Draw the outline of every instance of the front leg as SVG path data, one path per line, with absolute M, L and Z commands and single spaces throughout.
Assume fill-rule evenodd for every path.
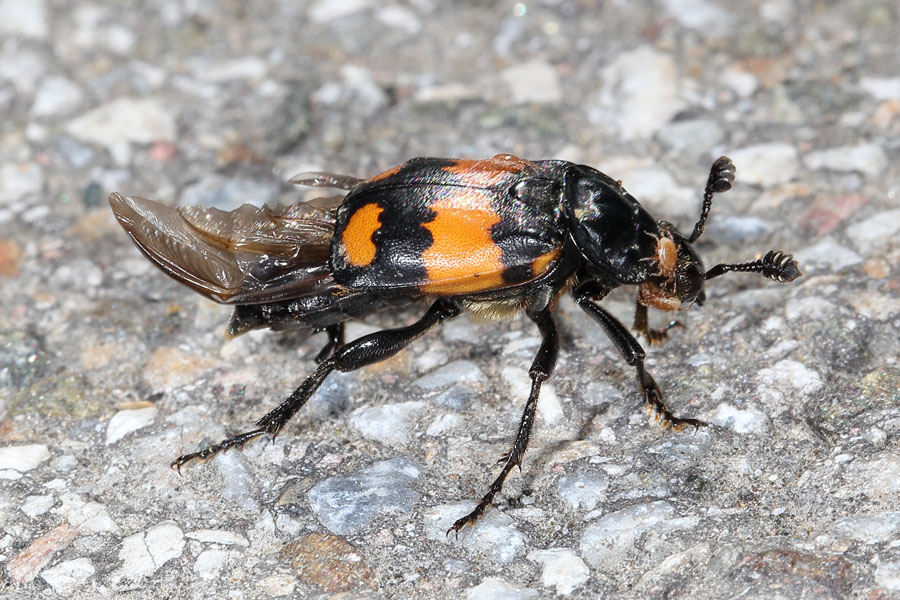
M 458 531 L 466 525 L 475 523 L 492 504 L 495 497 L 501 490 L 505 480 L 514 467 L 520 467 L 527 447 L 534 421 L 540 389 L 542 384 L 551 374 L 558 357 L 559 343 L 557 330 L 548 307 L 536 314 L 528 316 L 537 324 L 542 336 L 542 343 L 529 371 L 532 382 L 530 393 L 525 406 L 516 438 L 511 450 L 500 459 L 503 464 L 502 470 L 473 511 L 464 517 L 457 520 L 447 531 L 448 536 L 452 530 L 458 536 Z
M 573 293 L 575 302 L 592 318 L 601 325 L 627 363 L 636 369 L 638 386 L 650 412 L 663 427 L 672 427 L 676 430 L 681 430 L 690 425 L 696 428 L 707 424 L 700 420 L 676 417 L 664 404 L 659 386 L 644 367 L 645 352 L 638 342 L 616 318 L 593 300 L 602 298 L 602 288 L 594 281 L 588 281 L 578 287 Z
M 668 330 L 678 327 L 685 327 L 680 321 L 674 320 L 670 321 L 665 327 L 659 328 L 651 329 L 649 325 L 648 312 L 647 306 L 642 304 L 638 299 L 636 305 L 633 329 L 638 332 L 638 337 L 642 336 L 652 345 L 662 345 L 669 339 Z

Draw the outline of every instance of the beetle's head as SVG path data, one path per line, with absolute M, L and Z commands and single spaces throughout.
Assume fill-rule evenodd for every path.
M 689 238 L 684 237 L 671 223 L 659 221 L 654 255 L 648 258 L 657 265 L 657 273 L 639 285 L 638 300 L 644 305 L 663 310 L 686 310 L 695 304 L 702 306 L 705 301 L 704 285 L 705 281 L 732 271 L 739 272 L 755 272 L 778 282 L 790 282 L 802 275 L 792 256 L 779 251 L 769 251 L 763 258 L 744 263 L 718 264 L 707 271 L 691 245 L 703 234 L 710 209 L 713 195 L 730 189 L 735 175 L 735 168 L 731 160 L 723 156 L 716 160 L 711 169 L 704 193 L 704 199 L 700 217 Z
M 655 237 L 656 241 L 655 255 L 651 259 L 657 266 L 657 273 L 649 279 L 639 285 L 638 300 L 646 306 L 668 311 L 689 309 L 695 303 L 702 306 L 705 300 L 703 289 L 705 278 L 703 263 L 690 244 L 671 223 L 659 221 L 659 235 Z

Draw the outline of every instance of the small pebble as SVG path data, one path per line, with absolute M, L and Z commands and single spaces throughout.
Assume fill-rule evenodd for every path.
M 723 403 L 716 408 L 715 412 L 710 421 L 715 424 L 732 430 L 741 434 L 749 434 L 762 435 L 769 429 L 769 420 L 767 415 L 763 412 L 750 409 L 741 410 L 729 404 Z
M 486 376 L 475 363 L 467 360 L 459 360 L 447 364 L 419 378 L 412 383 L 417 386 L 427 390 L 431 390 L 452 384 L 462 384 L 481 383 L 486 381 Z
M 219 578 L 221 572 L 225 567 L 228 560 L 232 559 L 236 560 L 240 558 L 240 553 L 222 550 L 212 549 L 205 550 L 198 555 L 194 563 L 193 570 L 201 579 L 212 580 Z
M 695 527 L 699 519 L 695 517 L 679 518 L 672 505 L 664 501 L 656 501 L 639 504 L 606 515 L 586 528 L 581 538 L 580 549 L 582 555 L 589 565 L 605 572 L 613 572 L 633 555 L 636 542 L 648 543 L 644 536 L 662 536 L 672 531 Z
M 45 39 L 49 33 L 49 23 L 46 4 L 45 0 L 1 0 L 0 5 L 0 33 L 12 36 L 19 35 L 35 39 Z
M 119 553 L 119 559 L 122 563 L 120 568 L 112 574 L 112 579 L 117 582 L 121 581 L 136 582 L 142 578 L 152 575 L 168 561 L 181 556 L 185 546 L 183 531 L 172 521 L 164 521 L 142 532 L 124 538 Z
M 77 85 L 67 78 L 56 76 L 49 76 L 42 80 L 36 91 L 31 110 L 32 114 L 39 117 L 62 115 L 69 113 L 79 105 L 83 98 L 83 93 Z
M 539 591 L 511 583 L 499 577 L 487 577 L 479 584 L 466 590 L 464 598 L 467 600 L 533 600 L 539 598 Z
M 56 499 L 51 495 L 29 495 L 24 500 L 19 508 L 20 510 L 31 518 L 34 518 L 47 512 L 54 504 Z
M 607 474 L 600 471 L 579 470 L 562 476 L 557 484 L 557 492 L 565 502 L 570 511 L 579 513 L 591 511 L 606 498 L 606 492 L 610 482 Z
M 867 257 L 873 254 L 879 248 L 883 248 L 889 243 L 895 241 L 900 229 L 900 208 L 878 213 L 847 227 L 846 234 L 862 254 Z
M 562 93 L 555 68 L 549 63 L 538 60 L 533 60 L 522 64 L 513 66 L 506 69 L 500 73 L 500 79 L 507 85 L 513 103 L 519 104 L 530 103 L 536 103 L 551 104 L 560 102 L 562 98 Z
M 685 105 L 679 93 L 679 86 L 677 80 L 678 68 L 672 57 L 646 45 L 621 53 L 602 70 L 604 85 L 600 98 L 600 110 L 592 111 L 589 115 L 592 122 L 615 126 L 624 140 L 649 137 L 672 119 Z
M 59 595 L 66 597 L 71 595 L 95 573 L 95 569 L 91 561 L 87 558 L 79 558 L 62 562 L 55 566 L 41 572 L 41 577 Z
M 419 494 L 412 487 L 420 472 L 418 467 L 405 457 L 375 463 L 371 466 L 345 477 L 330 477 L 314 486 L 308 493 L 310 506 L 322 524 L 335 534 L 345 536 L 361 533 L 379 516 L 385 514 L 392 516 L 409 514 L 419 499 Z
M 403 403 L 359 408 L 352 412 L 349 419 L 349 424 L 359 431 L 363 437 L 386 445 L 399 446 L 405 445 L 410 440 L 410 433 L 407 422 L 411 416 L 425 407 L 425 403 L 421 401 L 411 401 Z
M 156 407 L 148 407 L 139 409 L 119 411 L 111 418 L 107 427 L 106 440 L 107 445 L 115 443 L 130 433 L 152 424 L 155 419 L 157 412 Z
M 797 361 L 785 359 L 768 368 L 759 369 L 757 376 L 759 380 L 763 384 L 787 389 L 791 391 L 797 391 L 803 394 L 811 394 L 821 389 L 823 384 L 818 373 L 814 370 Z
M 567 595 L 586 582 L 590 576 L 589 568 L 579 556 L 573 550 L 566 548 L 555 548 L 546 550 L 534 550 L 527 555 L 528 560 L 542 564 L 542 584 L 546 587 L 553 587 L 558 595 Z
M 39 444 L 8 446 L 0 448 L 0 479 L 18 479 L 22 473 L 32 470 L 50 458 L 50 453 L 46 445 Z
M 740 183 L 757 185 L 767 187 L 788 182 L 795 178 L 799 168 L 799 161 L 796 149 L 791 145 L 783 143 L 767 143 L 741 148 L 730 152 L 730 156 L 737 169 L 736 181 Z
M 846 146 L 814 151 L 804 156 L 804 162 L 810 169 L 826 169 L 841 172 L 848 172 L 855 171 L 860 172 L 869 177 L 874 178 L 879 176 L 887 166 L 888 160 L 884 150 L 876 144 L 862 144 L 853 146 Z
M 186 533 L 184 537 L 199 541 L 203 543 L 211 543 L 223 545 L 228 545 L 249 546 L 249 542 L 244 536 L 230 531 L 209 529 L 201 529 Z

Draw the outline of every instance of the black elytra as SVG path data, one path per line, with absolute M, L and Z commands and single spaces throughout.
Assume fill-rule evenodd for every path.
M 537 327 L 543 340 L 528 372 L 532 383 L 512 449 L 501 458 L 502 469 L 473 511 L 454 522 L 448 533 L 474 523 L 489 509 L 511 470 L 522 463 L 534 422 L 541 385 L 552 375 L 560 348 L 552 312 L 560 295 L 569 289 L 576 304 L 603 328 L 629 366 L 634 367 L 639 391 L 656 420 L 677 430 L 704 425 L 700 420 L 675 417 L 664 404 L 660 387 L 644 367 L 645 351 L 627 328 L 598 303 L 612 290 L 623 285 L 638 286 L 634 328 L 652 344 L 664 342 L 677 320 L 660 329 L 649 328 L 648 307 L 678 312 L 705 301 L 704 282 L 728 272 L 753 272 L 778 282 L 791 282 L 802 274 L 791 256 L 777 250 L 750 262 L 716 265 L 707 271 L 691 245 L 703 234 L 714 194 L 730 190 L 735 176 L 735 165 L 724 155 L 713 163 L 704 191 L 700 217 L 689 238 L 668 222 L 654 219 L 617 181 L 591 167 L 558 160 L 529 161 L 505 153 L 485 160 L 417 158 L 368 179 L 325 173 L 304 173 L 291 179 L 291 183 L 344 190 L 346 194 L 272 207 L 243 206 L 231 212 L 202 207 L 173 208 L 141 198 L 112 194 L 109 199 L 114 215 L 144 255 L 168 275 L 209 298 L 236 307 L 227 331 L 232 337 L 256 328 L 304 328 L 327 332 L 328 342 L 316 358 L 317 367 L 288 398 L 256 422 L 255 428 L 175 459 L 171 465 L 178 470 L 193 459 L 204 459 L 267 434 L 275 436 L 316 391 L 331 371 L 351 371 L 389 358 L 438 325 L 466 311 L 497 320 L 523 312 Z M 431 307 L 412 325 L 379 331 L 345 343 L 344 322 L 425 300 Z

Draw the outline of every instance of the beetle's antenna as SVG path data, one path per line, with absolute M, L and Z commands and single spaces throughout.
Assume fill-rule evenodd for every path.
M 721 156 L 712 165 L 704 191 L 703 204 L 700 217 L 693 230 L 688 242 L 692 243 L 700 237 L 705 229 L 705 224 L 710 211 L 712 198 L 714 194 L 728 191 L 731 187 L 735 177 L 735 173 L 736 169 L 731 159 L 726 156 Z
M 782 251 L 769 251 L 762 259 L 738 264 L 719 264 L 706 271 L 704 279 L 708 280 L 731 271 L 740 272 L 752 272 L 759 273 L 768 278 L 778 282 L 790 282 L 802 275 L 796 262 L 790 254 L 786 254 Z

